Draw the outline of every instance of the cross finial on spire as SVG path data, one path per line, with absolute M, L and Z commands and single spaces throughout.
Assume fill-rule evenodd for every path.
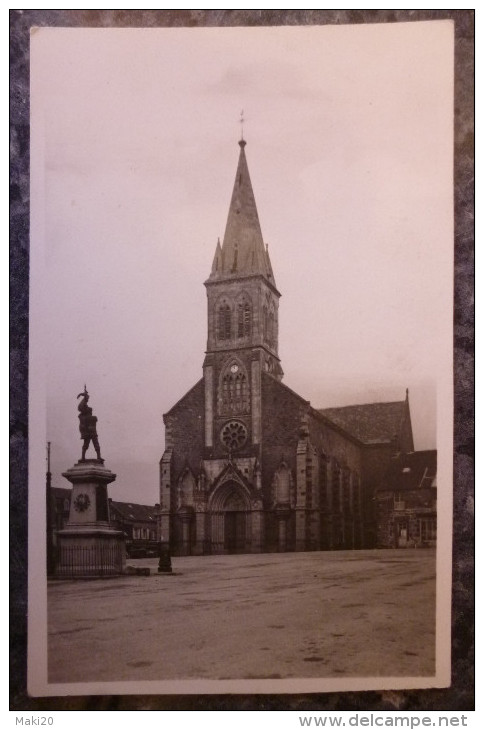
M 244 112 L 242 108 L 240 115 L 241 134 L 241 141 L 244 141 L 243 132 L 243 127 L 245 119 L 244 118 Z

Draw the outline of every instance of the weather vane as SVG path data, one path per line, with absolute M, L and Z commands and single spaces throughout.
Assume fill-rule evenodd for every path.
M 241 140 L 244 140 L 243 133 L 243 127 L 245 119 L 244 118 L 244 112 L 242 109 L 240 115 L 241 134 Z

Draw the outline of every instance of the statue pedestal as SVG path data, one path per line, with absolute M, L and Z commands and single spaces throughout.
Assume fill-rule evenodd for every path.
M 62 475 L 72 483 L 72 490 L 69 519 L 65 528 L 57 533 L 58 541 L 58 557 L 56 569 L 57 577 L 85 578 L 90 577 L 118 575 L 124 572 L 125 564 L 125 549 L 123 532 L 111 528 L 110 521 L 107 485 L 115 480 L 116 475 L 106 468 L 102 460 L 94 459 L 85 459 L 80 461 Z

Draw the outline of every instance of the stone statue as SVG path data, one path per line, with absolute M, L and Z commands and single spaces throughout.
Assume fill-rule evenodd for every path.
M 91 441 L 92 441 L 94 447 L 99 461 L 102 461 L 96 427 L 97 417 L 92 415 L 92 408 L 88 406 L 89 396 L 85 385 L 84 391 L 77 396 L 77 398 L 83 397 L 82 398 L 78 406 L 79 414 L 79 427 L 81 435 L 81 439 L 83 439 L 82 454 L 81 460 L 84 461 L 87 450 Z

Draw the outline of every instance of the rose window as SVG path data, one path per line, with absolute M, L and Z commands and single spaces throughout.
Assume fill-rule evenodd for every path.
M 242 447 L 247 442 L 247 428 L 241 421 L 230 421 L 222 427 L 220 438 L 223 444 L 230 450 L 234 450 Z

